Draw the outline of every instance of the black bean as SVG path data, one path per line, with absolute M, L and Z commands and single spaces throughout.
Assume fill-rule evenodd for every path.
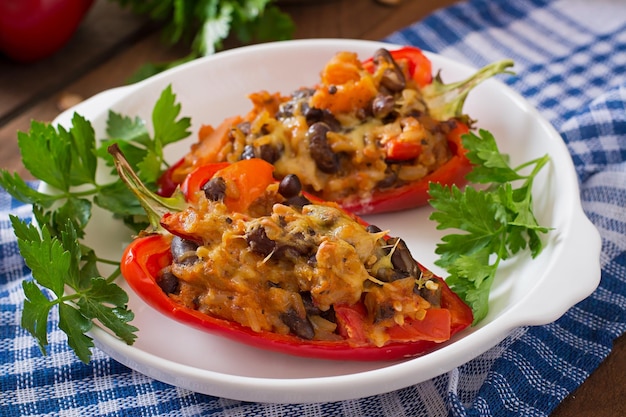
M 398 92 L 403 90 L 407 84 L 403 73 L 387 49 L 381 48 L 375 52 L 373 59 L 375 64 L 380 65 L 384 63 L 391 64 L 391 68 L 385 70 L 381 79 L 381 85 L 392 92 Z
M 339 160 L 338 155 L 333 152 L 327 140 L 326 134 L 331 130 L 328 125 L 322 122 L 318 122 L 310 126 L 307 134 L 309 141 L 309 151 L 319 170 L 325 173 L 336 173 L 339 169 Z
M 336 323 L 336 316 L 335 314 L 334 307 L 331 305 L 329 309 L 321 313 L 320 316 L 321 317 L 333 323 Z
M 167 294 L 172 294 L 178 292 L 179 288 L 179 280 L 174 274 L 169 271 L 167 271 L 159 275 L 157 283 L 162 290 Z
M 276 247 L 276 243 L 267 236 L 265 231 L 263 227 L 258 227 L 253 229 L 246 234 L 246 240 L 249 246 L 252 251 L 259 254 L 263 256 L 268 256 L 274 251 Z
M 316 306 L 315 305 L 312 298 L 311 293 L 307 291 L 308 292 L 301 292 L 300 295 L 302 299 L 307 315 L 319 315 L 322 313 L 320 309 Z
M 188 239 L 184 239 L 178 236 L 174 236 L 170 245 L 170 249 L 174 262 L 178 264 L 189 265 L 193 264 L 199 260 L 195 252 L 199 246 L 198 243 Z
M 286 312 L 281 314 L 280 318 L 283 323 L 289 327 L 290 331 L 299 337 L 306 340 L 310 340 L 314 338 L 315 333 L 312 325 L 308 318 L 299 316 L 295 310 L 290 309 Z
M 314 89 L 306 88 L 301 88 L 292 92 L 291 97 L 295 99 L 302 99 L 307 98 L 313 95 L 315 91 Z
M 276 260 L 286 260 L 291 262 L 295 264 L 303 258 L 301 254 L 296 247 L 289 245 L 278 245 L 273 253 L 272 258 Z
M 226 185 L 225 180 L 221 177 L 216 177 L 209 180 L 202 188 L 205 194 L 206 198 L 212 201 L 221 201 L 225 198 L 226 190 Z
M 383 230 L 378 227 L 378 226 L 371 224 L 369 224 L 366 228 L 366 230 L 370 233 L 379 233 Z
M 277 119 L 293 117 L 295 112 L 294 110 L 295 110 L 297 104 L 293 101 L 289 101 L 284 103 L 280 106 L 276 116 Z
M 380 268 L 376 270 L 375 278 L 381 281 L 386 282 L 391 282 L 395 281 L 399 279 L 407 278 L 409 276 L 408 273 L 394 269 L 390 268 Z
M 420 296 L 430 303 L 433 307 L 437 308 L 440 307 L 441 297 L 441 291 L 442 293 L 441 285 L 437 285 L 437 289 L 428 289 L 425 285 L 420 288 L 415 287 L 415 289 Z
M 286 200 L 286 204 L 292 207 L 295 207 L 301 209 L 305 206 L 311 204 L 310 200 L 301 194 L 290 198 Z
M 310 292 L 301 292 L 300 295 L 302 299 L 305 309 L 307 316 L 312 316 L 316 315 L 321 317 L 331 322 L 336 323 L 336 319 L 334 310 L 332 306 L 327 310 L 325 311 L 320 310 L 315 304 L 313 300 Z
M 246 121 L 247 122 L 242 122 L 237 125 L 237 127 L 243 134 L 247 136 L 251 131 L 251 123 Z
M 296 114 L 298 109 L 300 109 L 301 114 L 305 114 L 305 106 L 308 106 L 304 100 L 311 96 L 315 90 L 303 88 L 295 91 L 291 94 L 291 99 L 281 105 L 276 115 L 276 118 L 285 118 L 292 117 Z
M 311 125 L 317 122 L 323 121 L 324 113 L 321 109 L 315 107 L 311 107 L 306 103 L 302 105 L 302 112 L 306 120 L 308 125 Z
M 341 129 L 341 124 L 336 118 L 333 113 L 326 109 L 321 109 L 314 107 L 310 107 L 305 102 L 302 106 L 302 111 L 304 115 L 308 125 L 311 126 L 318 122 L 323 122 L 329 127 L 330 131 L 336 132 Z
M 387 243 L 390 245 L 395 245 L 395 249 L 393 249 L 393 253 L 391 258 L 392 264 L 397 271 L 404 272 L 415 278 L 421 278 L 421 271 L 417 263 L 412 256 L 406 244 L 402 239 L 396 238 L 390 238 Z
M 385 176 L 382 180 L 377 183 L 377 188 L 382 189 L 390 188 L 394 186 L 398 180 L 398 176 L 397 172 L 391 169 L 387 169 L 385 173 Z
M 328 109 L 324 109 L 323 112 L 322 119 L 321 121 L 325 123 L 330 129 L 330 131 L 337 132 L 341 129 L 341 125 L 332 112 L 331 113 Z
M 382 305 L 377 305 L 374 314 L 374 322 L 377 322 L 393 318 L 395 314 L 395 308 L 390 304 L 380 304 Z
M 280 157 L 280 152 L 277 148 L 272 145 L 268 144 L 264 144 L 259 147 L 259 152 L 258 156 L 262 159 L 271 164 L 277 161 Z
M 394 97 L 390 95 L 386 95 L 378 94 L 372 102 L 372 112 L 375 117 L 380 118 L 384 118 L 390 114 L 394 110 L 395 102 Z
M 302 185 L 298 176 L 294 174 L 288 174 L 280 181 L 278 191 L 281 195 L 287 199 L 294 197 L 299 195 L 302 189 Z
M 303 257 L 308 258 L 313 250 L 314 246 L 310 241 L 306 240 L 304 235 L 299 232 L 290 234 L 290 244 L 283 244 L 277 247 L 277 251 L 279 254 L 288 251 L 293 256 Z

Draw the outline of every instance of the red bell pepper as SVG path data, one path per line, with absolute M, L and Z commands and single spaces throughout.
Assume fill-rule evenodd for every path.
M 361 98 L 363 102 L 375 88 L 372 80 L 354 78 L 361 76 L 364 69 L 380 77 L 390 71 L 402 71 L 400 78 L 409 76 L 419 88 L 421 96 L 428 109 L 428 113 L 434 120 L 454 125 L 447 135 L 450 154 L 449 160 L 421 179 L 408 183 L 374 188 L 370 193 L 363 190 L 359 194 L 333 199 L 346 209 L 360 215 L 401 210 L 427 204 L 429 183 L 436 182 L 446 185 L 463 185 L 466 181 L 465 177 L 472 167 L 466 156 L 460 136 L 469 131 L 470 120 L 462 111 L 464 101 L 470 90 L 484 80 L 496 74 L 504 72 L 512 65 L 512 61 L 505 60 L 488 65 L 469 78 L 456 83 L 444 84 L 438 75 L 433 78 L 431 61 L 417 47 L 405 47 L 397 50 L 387 51 L 381 50 L 373 57 L 361 63 L 349 56 L 329 62 L 325 69 L 330 83 L 347 79 L 345 88 L 329 94 L 326 87 L 315 91 L 323 93 L 323 103 L 329 106 L 350 107 Z M 172 191 L 182 175 L 202 163 L 215 162 L 224 156 L 218 156 L 219 151 L 228 141 L 228 133 L 233 125 L 228 120 L 214 129 L 204 130 L 198 146 L 172 169 L 165 173 L 162 182 L 171 186 L 161 189 L 163 196 Z M 419 135 L 409 135 L 408 140 L 398 137 L 390 137 L 381 142 L 388 163 L 401 163 L 415 160 L 423 152 Z M 349 92 L 355 90 L 361 91 L 365 97 L 352 97 Z M 306 184 L 308 178 L 301 178 Z
M 147 303 L 168 317 L 200 329 L 221 335 L 257 347 L 302 356 L 329 359 L 354 360 L 391 360 L 423 354 L 447 341 L 455 334 L 470 325 L 473 319 L 471 309 L 438 277 L 432 277 L 442 291 L 438 306 L 431 306 L 422 320 L 407 319 L 403 325 L 393 324 L 387 329 L 390 339 L 382 346 L 377 346 L 366 337 L 366 329 L 370 326 L 363 301 L 350 305 L 334 305 L 337 333 L 344 338 L 335 340 L 307 340 L 292 334 L 279 334 L 267 331 L 256 331 L 239 323 L 202 313 L 192 308 L 188 308 L 178 303 L 162 290 L 157 281 L 160 271 L 173 261 L 170 248 L 171 234 L 161 233 L 137 238 L 126 248 L 121 264 L 121 272 L 133 290 Z M 198 193 L 209 179 L 219 176 L 228 183 L 234 181 L 238 191 L 250 190 L 258 196 L 260 190 L 275 183 L 271 175 L 273 167 L 261 159 L 252 159 L 231 164 L 216 164 L 203 166 L 191 173 L 181 188 L 182 194 L 171 198 L 179 199 L 183 195 L 190 201 L 198 199 Z M 225 203 L 229 209 L 245 213 L 254 198 L 244 198 L 243 201 Z M 142 184 L 136 184 L 134 177 L 126 178 L 133 173 L 125 172 L 116 155 L 116 163 L 123 178 L 130 183 L 131 189 Z M 169 230 L 176 228 L 165 213 L 159 221 Z M 422 265 L 417 264 L 422 271 L 428 273 Z M 144 201 L 144 207 L 149 204 Z
M 53 54 L 67 43 L 92 5 L 94 0 L 55 0 L 51 1 L 35 0 L 3 0 L 0 4 L 0 51 L 15 61 L 24 62 L 33 62 L 49 56 Z
M 455 127 L 447 134 L 448 144 L 452 155 L 449 160 L 435 171 L 416 181 L 398 187 L 374 190 L 369 198 L 363 199 L 347 198 L 338 202 L 344 209 L 361 214 L 370 214 L 401 210 L 426 205 L 428 201 L 428 189 L 431 182 L 439 183 L 443 185 L 464 185 L 467 181 L 465 177 L 473 167 L 465 155 L 466 151 L 462 144 L 462 136 L 469 132 L 469 118 L 462 113 L 464 101 L 469 91 L 485 79 L 502 72 L 513 64 L 510 60 L 501 61 L 484 67 L 471 77 L 465 80 L 450 84 L 443 84 L 439 76 L 432 78 L 432 64 L 419 48 L 405 47 L 389 52 L 395 61 L 408 66 L 408 73 L 421 88 L 430 113 L 437 120 L 455 120 Z M 393 160 L 408 160 L 416 157 L 420 151 L 419 144 L 407 142 L 391 142 L 387 148 L 387 156 Z M 371 58 L 364 62 L 364 67 L 370 71 L 374 71 L 373 59 Z
M 449 288 L 442 279 L 436 278 L 442 285 L 442 309 L 431 309 L 423 321 L 414 321 L 404 326 L 393 327 L 389 331 L 395 339 L 381 347 L 365 343 L 362 328 L 364 324 L 364 315 L 353 307 L 343 306 L 335 307 L 338 322 L 342 324 L 339 332 L 354 338 L 350 342 L 346 340 L 334 341 L 304 340 L 294 335 L 283 335 L 264 331 L 258 332 L 234 322 L 207 315 L 192 309 L 181 306 L 174 301 L 157 285 L 156 278 L 159 271 L 171 262 L 170 245 L 168 239 L 163 235 L 158 234 L 136 239 L 126 249 L 122 259 L 121 270 L 124 277 L 133 290 L 148 304 L 166 316 L 196 328 L 223 336 L 259 348 L 300 356 L 339 360 L 390 360 L 421 355 L 435 348 L 458 332 L 468 327 L 473 320 L 471 311 Z
M 401 65 L 406 64 L 408 73 L 418 86 L 423 88 L 432 83 L 433 79 L 432 70 L 432 62 L 423 53 L 419 48 L 409 46 L 390 51 L 391 56 Z M 374 61 L 373 57 L 363 61 L 363 67 L 371 72 L 374 71 Z

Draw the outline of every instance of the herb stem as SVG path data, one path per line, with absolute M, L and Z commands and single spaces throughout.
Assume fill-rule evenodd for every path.
M 513 169 L 516 173 L 523 169 L 529 166 L 533 165 L 535 166 L 531 174 L 530 174 L 524 178 L 534 177 L 549 160 L 550 159 L 548 155 L 543 155 L 545 156 L 528 161 L 519 165 Z

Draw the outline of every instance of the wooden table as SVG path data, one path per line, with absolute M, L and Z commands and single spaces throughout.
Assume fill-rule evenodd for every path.
M 31 120 L 51 121 L 67 106 L 104 90 L 121 85 L 144 63 L 167 61 L 184 56 L 187 52 L 183 44 L 166 48 L 160 40 L 158 27 L 105 0 L 98 0 L 68 45 L 56 55 L 39 63 L 28 65 L 15 64 L 0 56 L 0 167 L 15 171 L 28 178 L 28 174 L 22 167 L 16 141 L 18 131 L 27 131 Z M 320 0 L 304 2 L 286 1 L 280 6 L 292 16 L 296 24 L 296 38 L 332 37 L 377 40 L 420 19 L 437 8 L 452 4 L 456 0 L 405 0 L 398 6 L 383 6 L 372 0 Z M 552 417 L 589 416 L 601 416 L 614 417 L 626 414 L 626 336 L 617 339 L 612 353 L 584 384 L 564 401 L 553 413 Z

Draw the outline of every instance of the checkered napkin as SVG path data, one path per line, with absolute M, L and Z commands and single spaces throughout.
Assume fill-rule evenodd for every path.
M 120 365 L 96 349 L 91 363 L 85 366 L 73 356 L 59 331 L 51 326 L 50 355 L 42 358 L 33 339 L 19 326 L 22 299 L 21 282 L 29 273 L 19 254 L 8 220 L 8 212 L 28 219 L 31 208 L 20 204 L 0 189 L 0 382 L 0 414 L 30 416 L 56 415 L 279 416 L 506 416 L 511 415 L 546 416 L 572 391 L 579 386 L 609 353 L 614 339 L 626 331 L 626 24 L 626 4 L 621 0 L 473 0 L 444 9 L 386 38 L 390 42 L 415 45 L 478 67 L 498 59 L 514 58 L 517 76 L 509 80 L 510 85 L 528 99 L 561 133 L 574 160 L 581 183 L 581 194 L 584 210 L 602 234 L 602 282 L 596 291 L 553 324 L 517 329 L 497 346 L 464 365 L 432 380 L 387 394 L 343 402 L 294 405 L 247 403 L 198 394 L 161 383 Z

